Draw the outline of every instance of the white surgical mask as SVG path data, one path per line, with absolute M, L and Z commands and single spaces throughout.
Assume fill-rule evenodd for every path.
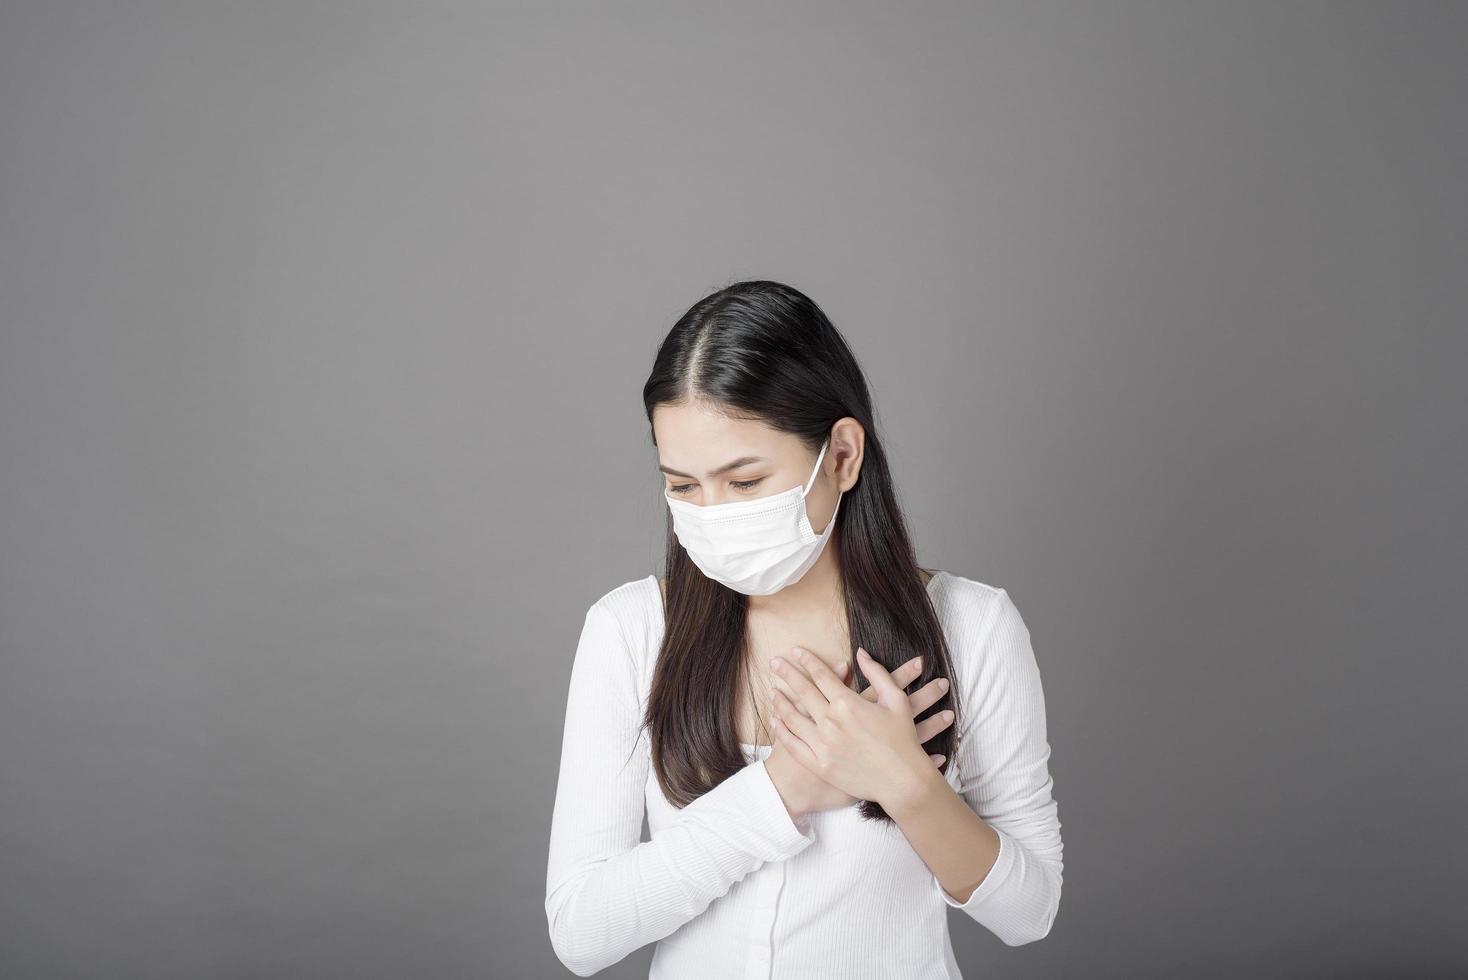
M 693 562 L 706 576 L 746 595 L 770 595 L 798 581 L 818 559 L 832 533 L 843 493 L 838 493 L 837 504 L 823 532 L 816 534 L 809 523 L 805 499 L 818 473 L 830 437 L 822 445 L 815 467 L 804 487 L 797 487 L 758 499 L 703 506 L 663 493 L 672 514 L 675 534 Z

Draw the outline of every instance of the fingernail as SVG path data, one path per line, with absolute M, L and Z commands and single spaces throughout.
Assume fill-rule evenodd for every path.
M 778 657 L 774 657 L 771 661 L 772 670 L 781 670 L 784 664 L 782 659 Z
M 937 765 L 941 766 L 946 759 L 946 755 L 942 754 L 939 754 L 938 759 Z
M 920 655 L 917 659 L 919 672 L 921 671 L 923 663 L 923 659 Z
M 944 710 L 943 715 L 945 720 L 952 720 L 954 716 L 954 712 L 950 710 Z
M 859 647 L 857 652 L 859 657 L 868 658 L 869 660 L 870 655 L 863 647 Z
M 949 682 L 945 679 L 939 679 L 938 684 L 940 690 L 946 691 L 949 686 Z

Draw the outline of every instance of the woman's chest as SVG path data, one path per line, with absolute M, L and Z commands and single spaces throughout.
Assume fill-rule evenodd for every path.
M 847 682 L 851 682 L 847 636 L 843 623 L 812 622 L 796 625 L 777 623 L 759 623 L 752 621 L 747 629 L 745 657 L 736 681 L 735 694 L 735 727 L 737 740 L 744 744 L 768 745 L 773 743 L 771 725 L 773 717 L 774 692 L 782 686 L 776 684 L 771 662 L 776 656 L 795 664 L 794 648 L 799 647 L 813 653 L 834 670 L 841 664 L 848 664 Z

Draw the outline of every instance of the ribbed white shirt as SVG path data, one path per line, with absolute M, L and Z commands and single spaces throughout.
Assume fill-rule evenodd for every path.
M 1061 825 L 1052 793 L 1044 698 L 1028 630 L 1007 591 L 940 570 L 927 583 L 953 658 L 963 708 L 948 782 L 1000 838 L 998 860 L 965 903 L 949 896 L 894 823 L 864 820 L 854 804 L 792 819 L 763 764 L 772 747 L 743 744 L 748 765 L 681 810 L 664 797 L 651 767 L 648 739 L 638 732 L 664 627 L 661 592 L 655 574 L 622 584 L 601 597 L 587 611 L 571 670 L 557 790 L 550 834 L 545 907 L 553 950 L 572 973 L 587 977 L 656 941 L 649 980 L 895 980 L 961 980 L 948 931 L 948 907 L 958 908 L 1010 946 L 1046 937 L 1058 910 L 1063 873 Z M 645 812 L 652 839 L 639 842 Z

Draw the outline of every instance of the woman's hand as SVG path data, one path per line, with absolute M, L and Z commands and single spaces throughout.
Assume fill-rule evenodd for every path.
M 790 745 L 777 737 L 766 763 L 790 809 L 798 814 L 850 806 L 858 798 L 831 784 L 794 757 Z M 911 695 L 901 694 L 907 703 L 909 718 L 916 717 L 942 698 L 947 691 L 949 681 L 944 678 L 936 678 Z M 912 726 L 914 743 L 919 747 L 952 724 L 952 712 L 940 712 Z M 922 657 L 916 657 L 893 670 L 889 677 L 900 690 L 910 684 L 922 673 Z M 774 695 L 775 711 L 779 713 L 782 704 L 788 708 L 791 703 L 777 680 Z M 881 688 L 872 684 L 857 696 L 875 705 Z M 847 665 L 841 662 L 833 672 L 842 685 L 846 686 Z M 942 766 L 946 757 L 940 754 L 931 754 L 926 756 L 934 768 Z
M 818 656 L 797 646 L 794 662 L 775 658 L 771 665 L 776 678 L 774 733 L 778 745 L 783 746 L 795 761 L 843 794 L 883 804 L 913 791 L 914 783 L 933 772 L 933 759 L 924 752 L 921 744 L 952 722 L 952 712 L 945 711 L 919 725 L 941 718 L 943 726 L 929 731 L 914 724 L 910 700 L 895 676 L 875 661 L 864 649 L 858 648 L 858 666 L 872 684 L 867 693 L 857 694 Z

